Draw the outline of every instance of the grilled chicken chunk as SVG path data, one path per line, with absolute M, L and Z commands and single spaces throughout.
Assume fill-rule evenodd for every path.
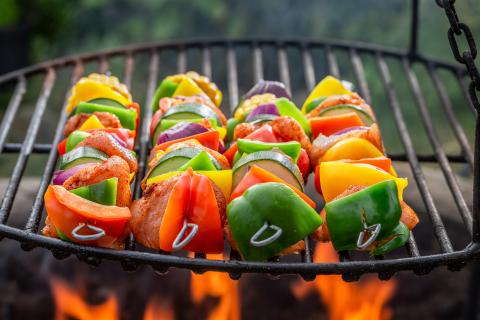
M 133 153 L 129 150 L 120 145 L 111 135 L 105 132 L 99 131 L 94 131 L 91 135 L 87 137 L 81 142 L 76 147 L 86 146 L 94 148 L 106 153 L 109 157 L 116 156 L 120 157 L 126 161 L 130 169 L 130 172 L 137 172 L 138 168 L 137 160 Z

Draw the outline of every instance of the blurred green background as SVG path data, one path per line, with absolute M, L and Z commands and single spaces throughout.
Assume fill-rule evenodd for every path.
M 331 1 L 281 0 L 204 0 L 200 1 L 172 0 L 81 0 L 75 1 L 53 0 L 0 0 L 0 74 L 42 61 L 66 55 L 117 47 L 135 43 L 214 37 L 302 37 L 375 43 L 395 48 L 407 48 L 409 41 L 411 0 L 343 0 Z M 447 38 L 448 21 L 443 11 L 431 0 L 420 0 L 420 31 L 418 44 L 420 52 L 428 56 L 454 62 Z M 387 149 L 394 154 L 403 152 L 376 63 L 371 56 L 362 56 L 372 97 L 372 103 L 380 123 Z M 399 61 L 388 60 L 407 124 L 417 152 L 423 154 L 431 153 L 432 149 Z M 424 65 L 414 65 L 416 72 L 443 147 L 447 153 L 458 154 L 461 150 L 444 113 L 438 112 L 441 102 Z M 50 99 L 37 142 L 48 143 L 52 138 L 58 115 L 68 87 L 68 73 L 58 72 L 56 85 Z M 473 141 L 473 117 L 457 81 L 450 73 L 441 71 L 439 75 L 445 83 L 451 102 L 468 138 Z M 8 140 L 13 143 L 23 140 L 42 81 L 41 77 L 31 79 L 21 108 Z M 300 106 L 308 93 L 305 88 L 302 61 L 299 53 L 289 52 L 291 80 L 295 102 Z M 456 1 L 457 10 L 462 21 L 468 24 L 477 38 L 480 34 L 480 4 L 472 0 Z M 132 94 L 142 105 L 145 99 L 148 59 L 136 58 Z M 251 64 L 251 54 L 241 48 L 238 53 L 240 95 L 252 85 L 251 69 L 242 66 Z M 214 79 L 227 95 L 225 57 L 213 55 Z M 337 49 L 336 53 L 343 79 L 355 81 L 348 53 Z M 270 72 L 269 68 L 277 68 L 276 56 L 271 48 L 264 48 L 265 78 L 278 79 L 278 70 Z M 313 52 L 317 82 L 326 74 L 325 59 L 321 52 Z M 159 78 L 176 71 L 176 61 L 174 56 L 162 58 Z M 0 88 L 0 117 L 8 103 L 14 87 Z M 123 63 L 112 61 L 110 70 L 121 77 L 123 73 Z M 36 163 L 27 168 L 27 174 L 40 174 L 42 167 Z M 13 155 L 0 157 L 0 164 L 12 164 Z M 87 66 L 86 73 L 97 70 L 96 66 Z M 188 69 L 196 68 L 189 59 Z M 2 165 L 2 172 L 11 170 Z
M 295 36 L 351 40 L 371 42 L 397 47 L 405 47 L 408 42 L 410 1 L 404 0 L 348 0 L 326 1 L 296 0 L 205 0 L 199 1 L 175 0 L 81 0 L 75 1 L 53 0 L 1 0 L 0 5 L 0 36 L 3 46 L 3 55 L 12 56 L 12 66 L 5 66 L 2 60 L 2 67 L 18 67 L 22 64 L 36 62 L 67 54 L 120 46 L 124 44 L 196 37 Z M 446 37 L 447 20 L 442 10 L 431 0 L 421 0 L 420 50 L 448 60 L 451 56 Z M 455 4 L 462 20 L 468 24 L 477 36 L 480 29 L 480 6 L 474 0 L 463 0 Z M 22 52 L 8 50 L 12 42 L 26 50 Z M 23 58 L 24 53 L 27 60 L 18 62 L 13 60 Z

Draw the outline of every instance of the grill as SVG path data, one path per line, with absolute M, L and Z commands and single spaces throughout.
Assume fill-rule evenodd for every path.
M 0 93 L 5 92 L 6 87 L 14 87 L 0 125 L 0 153 L 17 155 L 0 208 L 0 236 L 19 241 L 24 251 L 39 247 L 48 248 L 57 259 L 63 259 L 72 254 L 92 265 L 99 265 L 103 259 L 118 260 L 126 271 L 134 271 L 142 265 L 150 265 L 157 273 L 164 274 L 171 268 L 186 268 L 198 273 L 209 271 L 228 272 L 233 279 L 238 279 L 242 273 L 298 274 L 307 280 L 313 280 L 317 274 L 341 274 L 346 281 L 355 281 L 364 273 L 377 273 L 381 279 L 390 279 L 397 271 L 410 270 L 419 275 L 426 274 L 436 267 L 445 265 L 451 270 L 458 270 L 468 262 L 480 256 L 480 209 L 475 199 L 472 212 L 460 188 L 452 166 L 463 165 L 478 180 L 480 176 L 480 124 L 477 119 L 475 128 L 476 140 L 474 153 L 466 133 L 457 117 L 442 74 L 448 74 L 450 80 L 456 82 L 473 118 L 478 119 L 474 106 L 468 97 L 467 72 L 453 64 L 424 57 L 416 51 L 417 25 L 417 10 L 413 5 L 411 41 L 409 50 L 401 50 L 350 42 L 324 41 L 301 39 L 251 39 L 225 40 L 211 39 L 138 45 L 53 60 L 0 76 Z M 371 69 L 377 71 L 375 82 L 382 85 L 381 95 L 385 101 L 384 108 L 393 118 L 403 150 L 389 155 L 395 161 L 408 163 L 424 204 L 426 215 L 421 216 L 421 224 L 428 224 L 438 244 L 437 252 L 422 255 L 412 233 L 404 252 L 394 257 L 355 257 L 347 252 L 340 252 L 340 263 L 312 263 L 311 241 L 306 241 L 306 248 L 296 261 L 241 262 L 237 252 L 229 252 L 226 260 L 209 260 L 200 254 L 192 258 L 148 251 L 136 248 L 134 239 L 130 237 L 125 250 L 119 251 L 78 245 L 43 236 L 38 233 L 43 214 L 43 195 L 51 179 L 58 157 L 56 146 L 62 138 L 62 131 L 67 117 L 63 107 L 53 138 L 47 143 L 37 143 L 39 132 L 59 72 L 71 71 L 70 84 L 74 84 L 84 72 L 86 67 L 95 64 L 99 72 L 107 72 L 112 66 L 112 61 L 123 63 L 123 80 L 128 86 L 132 86 L 139 55 L 148 66 L 139 76 L 147 81 L 142 91 L 133 89 L 133 96 L 141 100 L 144 95 L 140 137 L 136 143 L 139 156 L 139 173 L 134 185 L 134 195 L 137 199 L 141 194 L 139 182 L 144 175 L 149 147 L 148 125 L 151 119 L 151 111 L 144 109 L 149 106 L 162 71 L 176 64 L 176 69 L 163 73 L 183 72 L 189 69 L 198 70 L 218 83 L 225 93 L 224 112 L 229 115 L 239 100 L 239 95 L 261 78 L 274 79 L 266 74 L 269 69 L 292 92 L 295 101 L 301 101 L 318 80 L 327 72 L 337 77 L 346 78 L 341 72 L 345 64 L 351 65 L 351 80 L 356 83 L 359 93 L 377 109 L 377 104 L 373 103 L 374 92 L 371 88 Z M 469 235 L 471 243 L 455 249 L 447 230 L 424 173 L 424 165 L 438 165 L 446 182 L 441 188 L 451 194 L 463 223 L 463 232 Z M 36 154 L 49 154 L 28 218 L 21 228 L 9 225 L 9 216 L 30 157 Z M 404 76 L 432 153 L 418 152 L 415 147 L 416 137 L 410 136 L 405 117 L 405 104 L 393 80 L 392 64 L 396 66 L 395 72 Z M 8 137 L 27 92 L 28 85 L 34 77 L 44 79 L 22 143 L 8 143 Z M 424 81 L 420 81 L 415 68 L 422 68 L 434 95 L 440 100 L 439 106 L 435 106 L 435 115 L 442 113 L 451 129 L 459 153 L 447 153 L 444 149 L 427 101 Z M 171 63 L 165 62 L 165 68 L 161 59 L 165 53 L 169 54 Z M 319 64 L 326 66 L 325 70 L 316 73 Z M 195 63 L 189 62 L 192 55 L 196 55 Z M 217 78 L 216 71 L 227 76 Z M 474 190 L 474 199 L 478 197 L 478 190 Z M 380 120 L 380 128 L 387 125 Z

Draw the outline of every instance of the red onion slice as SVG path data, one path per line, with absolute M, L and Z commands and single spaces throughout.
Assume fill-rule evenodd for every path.
M 270 93 L 274 95 L 278 98 L 284 97 L 290 100 L 292 100 L 284 84 L 278 81 L 260 80 L 254 87 L 243 96 L 243 99 L 248 99 L 255 95 Z
M 165 142 L 182 138 L 191 136 L 197 134 L 203 133 L 209 130 L 197 123 L 184 122 L 180 122 L 160 134 L 157 140 L 157 144 L 165 143 Z
M 280 115 L 278 111 L 278 109 L 274 103 L 264 103 L 266 104 L 262 104 L 257 107 L 247 116 L 246 121 L 247 122 L 249 122 L 254 117 L 261 114 L 266 114 L 279 116 Z
M 52 184 L 55 185 L 63 185 L 64 182 L 73 175 L 79 171 L 87 167 L 96 164 L 94 163 L 88 163 L 84 164 L 78 165 L 77 166 L 64 170 L 58 170 L 54 172 L 53 177 Z

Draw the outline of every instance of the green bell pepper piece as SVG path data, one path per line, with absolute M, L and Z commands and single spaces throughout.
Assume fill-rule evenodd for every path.
M 227 140 L 229 141 L 233 141 L 234 137 L 234 132 L 235 128 L 241 121 L 238 120 L 234 118 L 231 118 L 227 120 L 227 127 L 226 125 L 227 133 Z
M 117 190 L 118 184 L 118 178 L 114 177 L 114 178 L 107 179 L 98 183 L 90 185 L 77 188 L 69 191 L 85 199 L 104 205 L 109 205 L 111 206 L 116 205 Z
M 361 232 L 368 226 L 380 225 L 380 232 L 376 240 L 380 240 L 390 236 L 398 224 L 402 211 L 397 190 L 397 186 L 394 180 L 389 180 L 378 183 L 342 198 L 327 203 L 325 207 L 326 213 L 326 219 L 331 241 L 337 251 L 357 249 L 357 241 Z
M 237 151 L 234 156 L 232 163 L 232 165 L 236 163 L 243 155 L 241 152 Z
M 302 127 L 307 135 L 310 135 L 311 131 L 309 123 L 305 116 L 295 105 L 295 104 L 286 98 L 279 98 L 275 100 L 275 104 L 281 116 L 288 116 L 296 120 Z
M 244 259 L 249 260 L 263 261 L 277 255 L 284 249 L 298 242 L 314 231 L 322 224 L 322 220 L 318 213 L 306 203 L 290 188 L 283 184 L 272 182 L 253 185 L 242 196 L 235 199 L 228 205 L 227 212 L 228 224 L 238 248 Z
M 275 143 L 263 142 L 251 140 L 243 139 L 238 139 L 237 141 L 238 151 L 249 154 L 254 152 L 271 150 L 277 148 L 287 155 L 292 158 L 295 163 L 297 161 L 301 150 L 301 146 L 299 142 L 295 141 Z
M 89 114 L 96 112 L 108 112 L 117 116 L 119 119 L 123 127 L 132 130 L 136 130 L 136 121 L 137 113 L 132 109 L 124 109 L 116 107 L 97 104 L 82 102 L 75 108 L 75 113 L 78 114 L 84 113 Z
M 159 108 L 159 102 L 161 98 L 166 97 L 170 97 L 173 95 L 179 84 L 167 78 L 161 82 L 159 86 L 155 92 L 153 100 L 152 99 L 151 110 L 154 112 L 158 110 Z
M 307 114 L 315 109 L 318 105 L 324 101 L 327 97 L 323 96 L 325 97 L 320 97 L 313 100 L 305 107 L 305 113 Z
M 201 151 L 178 169 L 178 171 L 184 171 L 191 167 L 193 171 L 197 170 L 212 171 L 217 171 L 217 169 L 213 163 L 209 155 L 206 151 Z
M 389 252 L 404 245 L 408 240 L 410 236 L 410 231 L 407 226 L 403 222 L 399 222 L 396 228 L 392 231 L 391 236 L 386 238 L 379 241 L 378 242 L 375 248 L 371 253 L 373 255 L 381 255 Z
M 91 134 L 90 133 L 83 131 L 75 130 L 77 131 L 73 131 L 68 137 L 66 143 L 66 152 L 68 152 L 72 150 L 81 142 L 87 137 Z

